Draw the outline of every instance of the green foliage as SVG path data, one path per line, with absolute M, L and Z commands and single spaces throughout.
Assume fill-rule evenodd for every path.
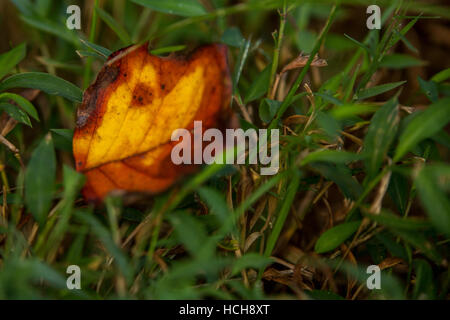
M 50 135 L 47 135 L 40 143 L 34 151 L 29 161 L 25 175 L 25 202 L 28 208 L 36 220 L 40 225 L 44 224 L 52 202 L 55 185 L 56 163 L 55 154 L 52 141 Z
M 362 221 L 351 221 L 353 222 L 348 222 L 340 224 L 328 230 L 320 236 L 316 243 L 314 248 L 315 252 L 320 253 L 324 253 L 330 251 L 334 249 L 340 245 L 354 233 L 356 232 L 360 225 Z
M 187 17 L 194 16 L 199 16 L 205 14 L 206 12 L 202 5 L 200 4 L 198 0 L 187 0 L 183 1 L 171 0 L 160 1 L 156 0 L 131 0 L 134 2 L 141 5 L 145 6 L 154 10 L 170 14 L 178 15 Z
M 83 8 L 82 31 L 65 28 L 67 1 L 12 0 L 17 31 L 7 35 L 0 58 L 0 109 L 3 123 L 0 152 L 1 207 L 0 214 L 0 299 L 66 298 L 113 299 L 252 299 L 304 297 L 315 299 L 447 299 L 449 286 L 448 263 L 450 228 L 450 174 L 449 159 L 450 137 L 446 131 L 450 118 L 450 69 L 436 70 L 444 61 L 426 61 L 422 50 L 433 50 L 432 43 L 410 43 L 408 34 L 420 19 L 427 24 L 427 14 L 450 18 L 447 8 L 418 1 L 396 2 L 383 7 L 382 29 L 370 31 L 360 40 L 348 26 L 355 9 L 365 15 L 366 3 L 351 0 L 337 5 L 335 1 L 309 2 L 289 0 L 228 1 L 129 0 L 98 1 Z M 280 169 L 274 176 L 259 176 L 259 165 L 209 164 L 162 194 L 142 196 L 142 202 L 133 202 L 134 195 L 111 194 L 101 203 L 87 203 L 81 195 L 85 177 L 73 169 L 72 150 L 76 110 L 85 89 L 111 54 L 124 46 L 148 41 L 153 55 L 164 55 L 212 42 L 227 44 L 232 83 L 231 107 L 239 117 L 243 128 L 280 129 Z M 71 291 L 66 288 L 66 267 L 75 263 L 82 268 L 82 290 Z M 365 290 L 368 264 L 378 264 L 382 270 L 381 290 Z M 310 55 L 305 64 L 295 70 L 280 71 L 302 52 Z M 328 67 L 310 69 L 316 54 L 327 59 Z M 346 34 L 330 33 L 336 21 L 344 27 Z M 438 73 L 429 78 L 417 77 L 430 71 Z
M 19 62 L 25 58 L 26 52 L 26 47 L 24 42 L 16 47 L 7 52 L 0 55 L 0 79 L 2 78 L 12 70 Z
M 58 77 L 46 73 L 36 72 L 28 72 L 14 75 L 7 78 L 0 83 L 0 91 L 2 91 L 13 88 L 29 88 L 41 90 L 49 94 L 61 96 L 75 102 L 82 102 L 82 91 L 78 87 L 67 81 Z
M 398 146 L 397 146 L 393 160 L 398 161 L 419 142 L 434 135 L 442 129 L 450 120 L 450 98 L 445 98 L 435 103 L 412 119 L 406 126 L 400 136 Z

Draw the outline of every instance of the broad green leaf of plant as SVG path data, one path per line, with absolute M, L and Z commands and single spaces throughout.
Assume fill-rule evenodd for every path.
M 448 68 L 446 69 L 441 71 L 434 75 L 431 79 L 431 81 L 433 81 L 437 83 L 440 83 L 450 78 L 450 68 Z
M 438 98 L 438 89 L 437 84 L 433 81 L 427 81 L 423 80 L 419 75 L 418 80 L 418 81 L 422 91 L 432 103 L 437 102 Z
M 61 150 L 72 153 L 73 148 L 72 142 L 74 131 L 70 129 L 49 129 L 52 133 L 52 137 L 54 144 L 55 148 Z
M 51 129 L 51 131 L 61 136 L 70 141 L 72 141 L 74 133 L 75 132 L 71 129 Z
M 329 113 L 324 113 L 326 112 L 319 111 L 316 117 L 316 121 L 319 127 L 334 141 L 340 134 L 341 129 L 341 125 L 334 116 Z
M 240 258 L 235 261 L 232 268 L 232 274 L 235 275 L 239 273 L 241 271 L 248 268 L 252 268 L 261 269 L 265 267 L 269 264 L 271 263 L 272 259 L 269 258 L 256 253 L 249 253 L 244 255 Z
M 380 213 L 376 214 L 368 213 L 365 215 L 370 219 L 382 225 L 390 228 L 406 230 L 413 231 L 422 231 L 430 228 L 431 226 L 429 222 L 423 219 L 411 218 L 406 218 L 398 216 L 390 212 L 386 209 L 382 209 Z
M 392 99 L 380 108 L 373 116 L 366 136 L 364 142 L 365 165 L 367 169 L 367 175 L 369 178 L 374 176 L 380 167 L 388 151 L 391 144 L 394 140 L 398 127 L 399 120 L 398 113 L 399 112 L 397 99 Z
M 425 64 L 425 62 L 412 56 L 404 54 L 391 54 L 393 55 L 388 55 L 383 58 L 380 64 L 381 67 L 383 67 L 391 69 L 401 69 L 414 67 L 421 66 Z
M 80 88 L 69 82 L 61 78 L 46 73 L 36 72 L 26 72 L 10 76 L 0 83 L 0 91 L 4 91 L 13 88 L 29 88 L 41 90 L 49 94 L 61 96 L 75 102 L 81 102 L 83 94 Z
M 329 112 L 335 119 L 340 120 L 348 119 L 360 115 L 370 114 L 379 110 L 379 107 L 373 104 L 367 103 L 359 103 L 355 104 L 346 104 L 338 106 L 334 108 Z
M 412 299 L 435 299 L 435 290 L 434 285 L 433 273 L 432 269 L 430 265 L 426 260 L 422 259 L 414 259 L 413 264 L 414 270 L 416 275 Z
M 398 161 L 410 150 L 421 141 L 434 135 L 442 129 L 450 120 L 450 98 L 444 98 L 429 106 L 427 109 L 416 116 L 409 122 L 401 135 L 398 144 L 394 157 L 394 162 Z
M 401 81 L 397 82 L 389 83 L 361 90 L 359 92 L 357 95 L 357 99 L 361 100 L 376 96 L 394 89 L 406 83 L 406 81 Z
M 248 90 L 246 94 L 246 96 L 244 102 L 247 103 L 257 99 L 261 97 L 268 91 L 270 76 L 271 65 L 269 64 L 258 76 L 254 81 Z
M 269 123 L 273 118 L 276 114 L 278 110 L 281 105 L 281 102 L 279 101 L 268 99 L 267 98 L 262 100 L 259 106 L 259 115 L 261 120 L 266 123 Z
M 23 97 L 19 95 L 12 93 L 1 93 L 0 96 L 0 101 L 7 101 L 11 100 L 13 101 L 29 115 L 36 120 L 39 121 L 38 113 L 32 103 Z
M 52 140 L 50 135 L 48 134 L 33 152 L 30 160 L 27 166 L 25 174 L 25 202 L 29 211 L 30 211 L 37 222 L 42 226 L 45 221 L 52 202 L 55 185 L 56 163 L 56 159 Z
M 16 106 L 9 103 L 4 102 L 0 102 L 0 111 L 4 111 L 5 112 L 12 118 L 19 122 L 29 126 L 32 127 L 31 121 L 26 113 Z
M 197 191 L 202 199 L 207 203 L 210 209 L 212 214 L 216 215 L 219 219 L 221 223 L 226 223 L 229 218 L 230 218 L 231 212 L 224 198 L 219 192 L 214 189 L 207 187 L 200 187 Z
M 408 179 L 399 173 L 393 172 L 390 180 L 387 192 L 395 204 L 401 215 L 405 213 L 407 206 L 409 190 Z
M 441 179 L 444 180 L 450 178 L 450 167 L 441 165 L 433 165 L 435 166 L 426 167 L 421 170 L 420 171 L 415 181 L 421 202 L 436 229 L 443 233 L 448 237 L 450 237 L 450 202 L 444 188 L 437 182 Z
M 375 235 L 376 239 L 382 243 L 385 248 L 389 251 L 392 256 L 401 258 L 402 259 L 407 260 L 408 256 L 406 251 L 403 245 L 397 242 L 396 238 L 395 238 L 391 235 L 389 231 L 385 231 Z
M 22 43 L 9 51 L 0 55 L 0 79 L 2 78 L 8 73 L 25 57 L 26 53 L 26 48 L 25 43 Z
M 422 252 L 426 256 L 437 264 L 441 264 L 443 260 L 442 261 L 442 256 L 439 252 L 431 242 L 427 240 L 423 233 L 415 231 L 406 231 L 408 230 L 389 228 L 393 233 L 403 239 L 403 240 Z
M 336 164 L 321 162 L 322 163 L 311 163 L 310 166 L 321 173 L 325 178 L 332 181 L 336 183 L 342 192 L 345 197 L 350 199 L 355 200 L 359 198 L 363 191 L 362 187 L 356 179 L 354 179 L 349 168 L 344 165 L 340 164 Z
M 175 230 L 175 233 L 178 239 L 186 248 L 193 257 L 203 258 L 207 258 L 211 252 L 211 248 L 210 244 L 208 245 L 208 238 L 206 232 L 203 225 L 195 218 L 190 215 L 186 212 L 173 212 L 168 218 Z
M 128 259 L 122 250 L 117 245 L 114 241 L 109 230 L 90 212 L 78 209 L 74 213 L 75 216 L 84 223 L 90 226 L 92 230 L 92 234 L 100 240 L 104 246 L 106 250 L 114 259 L 114 263 L 116 263 L 120 271 L 125 277 L 128 282 L 132 279 L 133 275 L 133 271 L 130 264 L 128 263 Z
M 240 48 L 244 43 L 245 41 L 240 30 L 236 27 L 232 27 L 225 30 L 221 37 L 221 43 L 223 43 L 227 45 Z
M 295 198 L 300 182 L 301 172 L 295 170 L 290 177 L 289 182 L 287 189 L 285 198 L 284 198 L 280 208 L 278 214 L 275 224 L 271 233 L 268 239 L 266 247 L 264 253 L 265 256 L 271 256 L 272 252 L 279 237 L 286 220 L 287 216 L 290 211 L 291 206 Z
M 342 164 L 346 164 L 350 162 L 357 161 L 363 159 L 363 155 L 344 151 L 330 150 L 319 150 L 314 152 L 310 153 L 301 161 L 301 165 L 305 165 L 312 162 L 326 162 Z
M 320 236 L 315 245 L 315 252 L 321 254 L 319 253 L 324 253 L 332 250 L 336 248 L 340 245 L 346 240 L 353 234 L 357 231 L 362 221 L 352 221 L 350 222 L 346 222 L 338 225 L 326 231 Z
M 207 13 L 203 6 L 202 6 L 198 0 L 185 0 L 181 1 L 177 0 L 131 0 L 135 3 L 149 8 L 160 12 L 182 16 L 189 17 L 199 16 L 203 15 Z

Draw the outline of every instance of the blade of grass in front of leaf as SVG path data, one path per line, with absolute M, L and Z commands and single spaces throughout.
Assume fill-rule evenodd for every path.
M 79 58 L 83 58 L 88 57 L 86 58 L 92 57 L 97 58 L 102 61 L 106 61 L 107 58 L 101 54 L 98 53 L 94 51 L 84 50 L 76 50 L 76 53 L 81 57 Z
M 135 3 L 149 8 L 161 12 L 176 15 L 187 17 L 192 17 L 201 16 L 207 13 L 203 6 L 202 6 L 198 0 L 185 0 L 181 1 L 177 0 L 165 0 L 163 1 L 159 0 L 130 0 Z
M 156 55 L 166 54 L 169 53 L 184 50 L 186 47 L 186 45 L 178 45 L 176 46 L 171 46 L 154 49 L 150 51 L 151 54 Z
M 106 58 L 110 55 L 113 52 L 108 49 L 97 44 L 92 43 L 86 40 L 80 39 L 81 42 L 88 48 L 99 54 L 105 58 Z

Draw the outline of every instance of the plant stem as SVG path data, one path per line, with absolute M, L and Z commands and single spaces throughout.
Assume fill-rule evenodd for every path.
M 284 11 L 280 12 L 280 26 L 278 34 L 278 38 L 276 41 L 276 45 L 274 51 L 271 69 L 270 79 L 269 86 L 268 97 L 270 96 L 273 89 L 272 87 L 275 79 L 276 73 L 278 66 L 279 56 L 281 48 L 282 40 L 283 40 L 284 32 L 286 21 L 287 7 L 286 2 L 285 0 L 283 6 L 283 10 Z
M 337 5 L 334 5 L 331 10 L 329 17 L 326 24 L 321 32 L 319 38 L 316 42 L 314 47 L 306 64 L 303 68 L 300 74 L 291 88 L 288 93 L 286 97 L 280 107 L 275 117 L 270 124 L 268 128 L 269 130 L 274 129 L 277 125 L 282 116 L 291 103 L 294 96 L 305 76 L 308 71 L 311 64 L 319 50 L 324 40 L 325 36 L 328 32 L 335 17 L 337 9 Z

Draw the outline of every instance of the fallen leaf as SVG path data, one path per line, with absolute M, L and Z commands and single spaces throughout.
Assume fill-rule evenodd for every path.
M 87 200 L 99 200 L 113 190 L 118 190 L 157 193 L 167 189 L 183 176 L 196 170 L 200 165 L 175 165 L 171 160 L 171 149 L 179 142 L 171 140 L 172 131 L 184 127 L 192 132 L 195 120 L 202 121 L 203 130 L 210 128 L 224 129 L 234 118 L 229 107 L 231 91 L 231 83 L 227 62 L 227 47 L 220 45 L 210 45 L 201 47 L 188 55 L 172 55 L 168 57 L 159 57 L 148 53 L 147 44 L 125 48 L 111 54 L 92 85 L 85 91 L 82 104 L 77 111 L 77 124 L 73 140 L 73 149 L 77 171 L 83 172 L 88 179 L 82 192 Z

